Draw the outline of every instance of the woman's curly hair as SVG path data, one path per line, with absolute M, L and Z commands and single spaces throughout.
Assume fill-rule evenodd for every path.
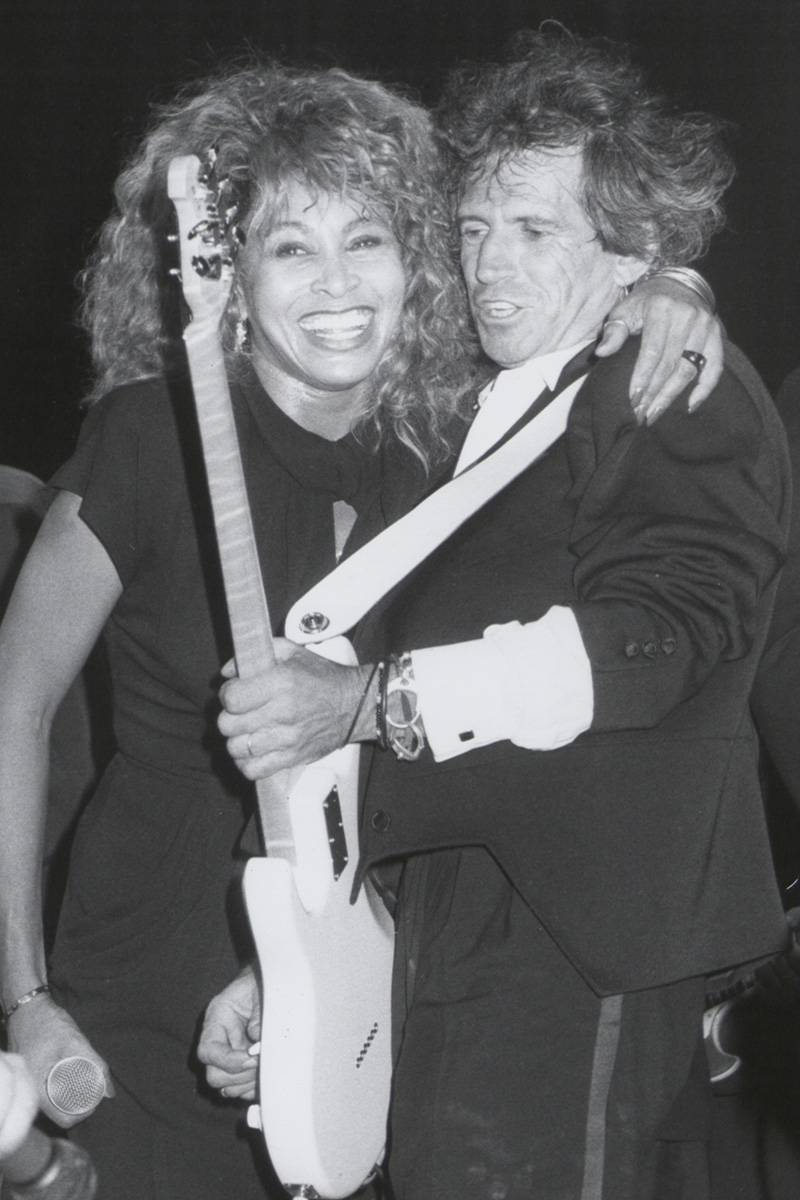
M 427 465 L 447 450 L 447 427 L 471 389 L 475 346 L 455 258 L 438 154 L 425 108 L 375 82 L 358 79 L 338 69 L 309 71 L 268 63 L 225 71 L 191 87 L 157 111 L 155 122 L 121 173 L 115 185 L 116 208 L 101 230 L 96 248 L 83 275 L 82 322 L 91 339 L 96 381 L 90 400 L 121 383 L 170 369 L 180 334 L 165 314 L 172 308 L 164 247 L 173 216 L 165 188 L 169 163 L 175 155 L 203 155 L 214 146 L 217 173 L 230 177 L 239 206 L 239 223 L 247 238 L 263 236 L 279 204 L 282 185 L 295 178 L 314 192 L 353 195 L 388 220 L 398 240 L 407 277 L 406 296 L 399 329 L 377 371 L 369 403 L 356 425 L 363 440 L 374 447 L 382 437 L 394 435 Z M 223 342 L 233 370 L 240 355 L 232 332 L 237 312 L 232 304 L 223 322 Z
M 448 188 L 452 203 L 457 204 L 466 182 L 484 173 L 488 164 L 498 168 L 525 151 L 580 148 L 584 156 L 583 204 L 606 250 L 652 261 L 653 266 L 686 264 L 700 256 L 724 220 L 721 197 L 733 178 L 733 163 L 722 142 L 723 121 L 703 113 L 685 113 L 646 88 L 642 73 L 632 62 L 627 48 L 601 39 L 581 39 L 553 22 L 538 31 L 523 31 L 513 40 L 508 62 L 458 68 L 450 75 L 436 117 L 448 171 Z

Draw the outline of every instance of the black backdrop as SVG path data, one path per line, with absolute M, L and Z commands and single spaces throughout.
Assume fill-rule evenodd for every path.
M 734 122 L 739 175 L 731 195 L 729 229 L 718 239 L 703 268 L 716 290 L 729 332 L 752 357 L 772 388 L 800 361 L 796 335 L 800 306 L 797 231 L 793 218 L 800 191 L 799 102 L 800 0 L 404 0 L 56 0 L 10 0 L 18 11 L 4 23 L 4 122 L 8 137 L 1 187 L 8 202 L 4 222 L 6 388 L 0 411 L 0 460 L 46 476 L 69 452 L 74 442 L 87 366 L 81 339 L 71 322 L 76 298 L 74 281 L 95 229 L 109 207 L 111 184 L 121 156 L 140 131 L 150 103 L 168 97 L 175 85 L 250 45 L 294 60 L 342 66 L 411 86 L 425 99 L 434 100 L 443 70 L 459 58 L 492 56 L 516 29 L 554 16 L 578 32 L 634 41 L 654 80 L 692 106 L 710 109 Z

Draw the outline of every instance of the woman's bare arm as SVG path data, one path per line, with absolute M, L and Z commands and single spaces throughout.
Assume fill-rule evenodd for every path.
M 102 545 L 77 514 L 81 499 L 64 491 L 56 497 L 22 569 L 0 630 L 0 826 L 0 927 L 2 931 L 2 998 L 5 1009 L 46 980 L 42 926 L 41 875 L 51 723 L 61 699 L 85 662 L 122 590 L 114 565 Z M 25 1056 L 39 1087 L 42 1110 L 62 1125 L 71 1123 L 50 1105 L 42 1086 L 50 1066 L 71 1053 L 93 1058 L 105 1067 L 66 1014 L 45 993 L 15 1010 L 8 1023 L 9 1046 Z

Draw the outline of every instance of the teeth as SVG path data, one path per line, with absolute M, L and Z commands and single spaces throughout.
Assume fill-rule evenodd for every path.
M 324 336 L 351 336 L 362 332 L 369 324 L 371 317 L 370 309 L 351 309 L 344 312 L 328 312 L 311 314 L 300 319 L 299 324 L 304 330 Z

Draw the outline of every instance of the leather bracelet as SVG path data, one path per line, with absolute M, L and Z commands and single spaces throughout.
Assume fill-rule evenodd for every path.
M 385 717 L 386 699 L 386 689 L 388 681 L 388 667 L 382 660 L 378 665 L 377 676 L 377 695 L 375 711 L 375 721 L 376 739 L 380 749 L 385 751 L 388 747 L 388 742 Z
M 40 995 L 50 993 L 50 988 L 48 984 L 42 984 L 35 987 L 21 996 L 12 1003 L 8 1007 L 0 1006 L 0 1014 L 4 1023 L 7 1023 L 10 1017 L 21 1007 L 35 999 Z
M 366 699 L 376 674 L 384 664 L 378 661 L 372 668 L 362 692 L 348 731 L 342 745 L 345 746 L 349 743 L 357 723 L 365 704 Z
M 684 286 L 695 294 L 706 306 L 712 315 L 716 313 L 716 300 L 713 290 L 705 278 L 698 272 L 691 267 L 666 265 L 652 270 L 645 273 L 638 282 L 644 282 L 657 277 L 672 279 Z

